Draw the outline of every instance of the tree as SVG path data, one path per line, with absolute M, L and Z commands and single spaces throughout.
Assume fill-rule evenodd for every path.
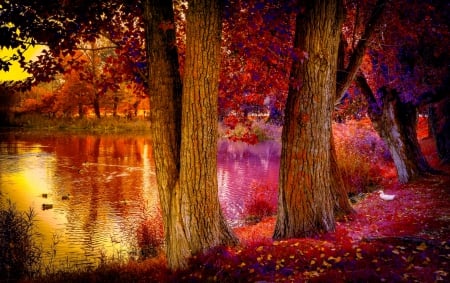
M 371 89 L 365 78 L 361 74 L 357 79 L 357 83 L 369 102 L 368 113 L 374 127 L 380 136 L 387 144 L 397 170 L 398 178 L 399 182 L 405 183 L 417 177 L 425 172 L 433 172 L 422 153 L 417 138 L 416 128 L 417 114 L 416 108 L 412 103 L 404 102 L 401 99 L 398 92 L 394 89 L 384 87 L 380 89 L 377 97 L 373 94 Z
M 381 19 L 386 5 L 386 0 L 378 0 L 370 14 L 369 18 L 364 26 L 361 36 L 356 43 L 356 32 L 355 27 L 359 21 L 358 17 L 359 11 L 359 2 L 356 9 L 350 9 L 347 6 L 347 11 L 357 11 L 355 16 L 348 12 L 346 17 L 352 19 L 345 24 L 354 26 L 352 36 L 347 35 L 343 32 L 341 33 L 338 51 L 338 58 L 336 64 L 333 68 L 336 68 L 336 89 L 335 98 L 339 103 L 354 79 L 362 63 L 364 55 L 368 46 L 368 43 Z M 334 210 L 337 217 L 349 214 L 353 212 L 353 210 L 348 199 L 348 193 L 349 189 L 345 187 L 345 183 L 343 182 L 341 173 L 338 166 L 333 137 L 330 141 L 332 179 L 333 183 L 332 188 L 335 201 Z M 346 58 L 345 47 L 348 45 L 345 38 L 351 38 L 353 47 L 349 53 L 348 58 Z M 350 1 L 346 5 L 351 6 Z M 350 29 L 341 28 L 345 31 Z M 348 61 L 347 65 L 344 64 Z
M 332 186 L 333 180 L 331 164 L 331 119 L 336 87 L 336 68 L 340 33 L 343 16 L 342 5 L 340 0 L 326 1 L 318 1 L 305 3 L 305 11 L 298 14 L 296 20 L 296 32 L 294 42 L 294 48 L 299 48 L 308 54 L 308 60 L 294 62 L 292 67 L 291 76 L 293 80 L 290 85 L 286 104 L 285 119 L 282 135 L 282 147 L 279 184 L 278 211 L 274 235 L 275 239 L 310 236 L 322 231 L 334 230 L 335 225 Z
M 164 221 L 168 263 L 171 269 L 187 267 L 187 260 L 192 254 L 203 251 L 215 245 L 236 243 L 236 239 L 227 226 L 220 211 L 217 192 L 216 158 L 218 81 L 219 73 L 221 9 L 218 1 L 206 1 L 194 0 L 190 2 L 187 17 L 188 28 L 186 36 L 188 42 L 186 58 L 186 66 L 190 72 L 185 77 L 185 86 L 181 84 L 180 67 L 176 46 L 174 15 L 172 1 L 129 1 L 126 5 L 121 1 L 98 2 L 81 0 L 71 2 L 69 6 L 67 1 L 24 1 L 8 1 L 0 7 L 8 25 L 2 26 L 1 39 L 2 44 L 12 48 L 36 44 L 46 44 L 49 49 L 35 62 L 25 62 L 19 55 L 17 60 L 32 71 L 35 77 L 22 87 L 28 87 L 36 81 L 52 80 L 56 73 L 64 71 L 58 57 L 73 54 L 79 42 L 93 42 L 104 32 L 112 42 L 119 43 L 126 40 L 125 49 L 129 51 L 126 56 L 139 59 L 132 69 L 134 74 L 149 85 L 151 105 L 151 126 L 159 191 Z M 133 36 L 130 27 L 141 27 L 134 15 L 144 14 L 145 23 L 141 22 L 145 29 L 147 69 L 142 64 L 139 41 Z M 121 50 L 117 54 L 124 57 L 125 51 Z M 9 66 L 0 61 L 2 69 Z M 16 29 L 20 30 L 21 37 L 17 36 Z M 147 70 L 149 75 L 140 76 Z M 124 25 L 120 19 L 127 19 Z M 130 65 L 128 59 L 124 67 Z M 117 22 L 121 24 L 111 26 Z
M 227 226 L 222 215 L 218 201 L 216 164 L 217 148 L 217 107 L 220 48 L 220 8 L 219 1 L 196 0 L 190 1 L 187 14 L 185 77 L 182 85 L 179 70 L 178 55 L 175 43 L 174 18 L 173 7 L 171 1 L 155 1 L 145 0 L 144 5 L 147 50 L 149 59 L 149 82 L 151 111 L 150 118 L 159 195 L 162 208 L 166 242 L 166 253 L 170 269 L 180 269 L 187 267 L 187 259 L 195 253 L 204 251 L 213 246 L 224 244 L 234 244 L 237 240 Z
M 448 43 L 448 14 L 445 1 L 426 1 L 414 3 L 400 2 L 391 3 L 385 18 L 389 16 L 389 20 L 384 21 L 384 26 L 374 39 L 379 44 L 372 44 L 356 81 L 357 85 L 366 98 L 368 105 L 368 114 L 377 132 L 387 144 L 393 158 L 397 170 L 399 181 L 405 183 L 427 173 L 435 173 L 421 152 L 416 133 L 417 109 L 427 103 L 441 99 L 445 96 L 445 78 L 448 74 L 448 58 L 445 41 Z M 446 116 L 440 115 L 442 122 Z
M 232 127 L 235 122 L 248 123 L 247 114 L 251 112 L 257 112 L 270 110 L 270 121 L 281 123 L 281 117 L 276 117 L 276 113 L 281 113 L 286 101 L 289 79 L 289 74 L 292 58 L 301 57 L 304 53 L 295 51 L 292 47 L 293 29 L 293 22 L 295 18 L 295 12 L 298 8 L 293 1 L 273 1 L 254 0 L 250 1 L 231 1 L 225 8 L 221 79 L 219 98 L 219 109 L 221 117 L 225 117 L 225 123 Z

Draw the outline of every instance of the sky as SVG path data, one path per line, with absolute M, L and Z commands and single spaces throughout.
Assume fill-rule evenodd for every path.
M 13 81 L 22 80 L 28 77 L 29 75 L 28 73 L 23 71 L 18 62 L 13 61 L 9 71 L 8 72 L 0 71 L 0 81 L 4 81 L 13 80 Z M 25 51 L 24 55 L 27 60 L 30 60 L 34 58 L 44 49 L 40 46 L 32 47 Z M 0 49 L 0 58 L 6 59 L 14 54 L 14 50 L 12 49 L 2 48 L 4 49 Z

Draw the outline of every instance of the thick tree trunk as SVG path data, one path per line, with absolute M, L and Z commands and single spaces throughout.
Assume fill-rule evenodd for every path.
M 336 85 L 336 72 L 337 56 L 341 23 L 339 13 L 341 2 L 337 0 L 328 1 L 324 0 L 308 2 L 306 11 L 298 15 L 296 21 L 296 33 L 294 43 L 294 47 L 300 48 L 309 54 L 309 59 L 303 63 L 295 61 L 290 75 L 294 80 L 289 89 L 285 113 L 285 122 L 282 134 L 282 146 L 277 217 L 274 235 L 275 239 L 310 236 L 323 231 L 333 230 L 335 226 L 334 211 L 334 198 L 332 194 L 332 187 L 333 181 L 331 163 L 331 118 L 335 95 Z
M 181 135 L 181 104 L 182 86 L 179 72 L 178 57 L 176 46 L 175 29 L 160 30 L 161 23 L 174 22 L 172 1 L 159 1 L 145 0 L 144 5 L 144 14 L 146 33 L 147 54 L 149 62 L 149 95 L 151 108 L 150 115 L 150 122 L 153 144 L 153 148 L 160 203 L 162 212 L 166 244 L 166 255 L 169 269 L 178 269 L 186 266 L 186 260 L 190 255 L 188 241 L 186 237 L 181 217 L 181 194 L 179 184 L 179 172 L 180 164 L 179 160 Z
M 180 178 L 182 199 L 181 208 L 185 231 L 189 240 L 189 247 L 192 253 L 201 252 L 213 246 L 225 244 L 235 244 L 237 240 L 225 222 L 220 206 L 218 195 L 217 168 L 218 105 L 221 35 L 221 15 L 220 0 L 194 0 L 189 2 L 189 6 L 186 17 L 187 24 L 186 33 L 186 54 L 182 104 L 183 111 L 182 122 L 181 155 L 181 165 Z
M 379 95 L 378 100 L 373 94 L 364 77 L 362 75 L 357 77 L 357 83 L 368 100 L 369 104 L 368 113 L 374 127 L 378 134 L 387 144 L 397 170 L 399 182 L 406 183 L 425 173 L 434 171 L 429 165 L 422 153 L 417 138 L 416 128 L 417 122 L 417 114 L 416 107 L 411 103 L 406 103 L 402 102 L 396 90 L 384 87 L 379 90 Z
M 197 0 L 189 2 L 187 17 L 185 76 L 183 86 L 180 77 L 177 52 L 175 42 L 175 30 L 162 28 L 162 23 L 174 23 L 172 1 L 146 0 L 144 4 L 147 49 L 149 61 L 149 83 L 151 111 L 150 116 L 156 172 L 165 233 L 168 267 L 173 270 L 187 268 L 189 256 L 220 244 L 233 244 L 237 242 L 224 220 L 219 206 L 216 166 L 217 136 L 217 109 L 220 48 L 220 29 L 221 25 L 219 1 Z

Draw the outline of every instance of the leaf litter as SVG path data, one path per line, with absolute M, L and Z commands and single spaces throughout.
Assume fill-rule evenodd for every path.
M 312 238 L 302 238 L 279 241 L 271 241 L 275 221 L 275 217 L 267 217 L 257 224 L 234 229 L 243 244 L 238 248 L 218 247 L 193 259 L 192 264 L 198 272 L 186 272 L 180 277 L 190 282 L 214 281 L 219 282 L 404 282 L 450 282 L 450 207 L 448 201 L 450 197 L 450 175 L 438 175 L 425 177 L 412 183 L 401 185 L 391 180 L 384 182 L 383 186 L 386 191 L 397 196 L 393 201 L 383 201 L 376 192 L 370 193 L 354 205 L 355 213 L 338 222 L 335 231 Z M 443 167 L 446 172 L 450 172 L 449 168 Z

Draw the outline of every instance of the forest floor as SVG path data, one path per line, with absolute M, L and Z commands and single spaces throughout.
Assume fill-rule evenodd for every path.
M 381 169 L 382 181 L 381 186 L 387 194 L 395 194 L 395 200 L 385 201 L 375 192 L 365 194 L 354 206 L 355 213 L 337 222 L 336 230 L 313 238 L 301 238 L 282 241 L 272 241 L 272 235 L 275 223 L 275 217 L 269 217 L 256 224 L 234 229 L 241 242 L 239 247 L 218 247 L 205 254 L 194 257 L 188 270 L 183 272 L 171 273 L 166 270 L 163 256 L 140 262 L 133 262 L 122 265 L 101 267 L 94 271 L 54 276 L 50 281 L 103 282 L 304 282 L 450 282 L 450 166 L 439 164 L 432 139 L 426 138 L 426 133 L 420 126 L 418 135 L 424 153 L 433 167 L 444 172 L 440 175 L 429 175 L 407 184 L 398 184 L 394 167 Z

